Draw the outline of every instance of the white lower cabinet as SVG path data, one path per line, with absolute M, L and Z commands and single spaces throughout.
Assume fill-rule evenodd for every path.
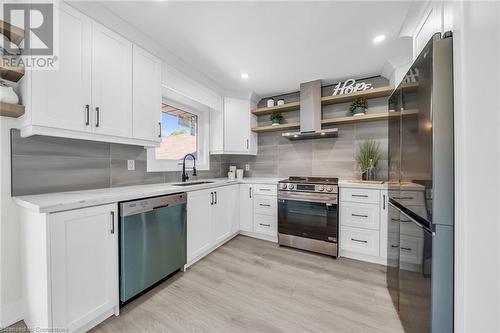
M 187 260 L 189 265 L 195 262 L 233 236 L 238 233 L 239 229 L 238 199 L 239 185 L 230 185 L 210 189 L 188 192 L 187 199 Z
M 240 184 L 239 195 L 240 207 L 239 214 L 240 230 L 248 232 L 253 232 L 253 215 L 254 217 L 253 208 L 253 184 Z
M 55 329 L 65 329 L 71 332 L 87 331 L 113 314 L 118 314 L 119 294 L 117 204 L 105 205 L 50 214 L 38 214 L 30 211 L 22 213 L 23 245 L 24 287 L 27 306 L 25 320 L 28 327 L 39 327 Z
M 386 265 L 387 259 L 387 200 L 387 191 L 381 185 L 380 188 L 372 186 L 365 188 L 355 184 L 351 187 L 341 184 L 339 209 L 340 211 L 340 256 L 377 263 Z

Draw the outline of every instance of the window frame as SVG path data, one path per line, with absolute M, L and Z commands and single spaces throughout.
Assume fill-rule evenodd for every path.
M 209 159 L 209 108 L 206 106 L 170 90 L 164 87 L 164 92 L 162 98 L 162 104 L 166 104 L 179 109 L 193 114 L 197 116 L 197 152 L 198 158 L 196 161 L 196 170 L 210 170 Z M 155 147 L 147 148 L 147 172 L 157 172 L 182 171 L 182 164 L 177 161 L 156 159 Z M 192 159 L 188 159 L 186 165 L 189 170 L 192 169 L 193 164 Z

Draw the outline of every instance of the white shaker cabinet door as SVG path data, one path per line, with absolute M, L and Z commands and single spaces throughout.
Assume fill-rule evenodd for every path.
M 34 70 L 30 72 L 31 78 L 31 99 L 30 104 L 32 117 L 31 121 L 33 125 L 45 126 L 54 128 L 87 132 L 92 131 L 90 110 L 91 106 L 91 21 L 79 12 L 61 3 L 61 8 L 54 8 L 58 11 L 59 19 L 59 39 L 58 70 Z
M 250 109 L 250 104 L 248 100 L 231 98 L 226 97 L 224 100 L 224 150 L 228 153 L 245 154 L 250 152 L 251 137 L 250 136 L 251 132 Z
M 161 60 L 151 54 L 138 46 L 134 45 L 133 48 L 133 137 L 137 139 L 156 141 L 160 142 L 161 118 L 161 105 L 162 101 L 161 84 Z
M 212 196 L 213 190 L 190 191 L 187 196 L 187 259 L 188 263 L 207 252 L 212 247 Z
M 93 125 L 95 133 L 125 137 L 132 137 L 132 43 L 110 30 L 98 24 L 93 23 L 92 72 L 92 92 L 93 108 L 92 112 L 94 117 Z
M 248 232 L 253 232 L 253 186 L 250 184 L 240 184 L 240 191 L 239 195 L 240 203 L 239 217 L 240 221 L 240 230 Z
M 237 200 L 238 196 L 238 185 L 233 185 L 231 186 L 225 186 L 214 189 L 214 200 L 212 220 L 213 222 L 213 243 L 217 244 L 231 236 L 233 229 L 233 224 L 238 223 L 238 230 L 239 228 L 239 223 L 238 204 Z
M 52 306 L 52 315 L 53 327 L 62 328 L 67 328 L 70 332 L 87 328 L 94 320 L 117 313 L 118 305 L 118 243 L 117 208 L 115 204 L 106 205 L 57 213 L 49 215 Z

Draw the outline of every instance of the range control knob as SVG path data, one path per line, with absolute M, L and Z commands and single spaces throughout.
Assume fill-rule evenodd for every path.
M 295 185 L 293 184 L 289 184 L 288 188 L 289 186 L 289 189 L 293 190 L 295 187 Z
M 287 189 L 287 184 L 283 183 L 282 185 L 281 183 L 281 189 Z
M 325 186 L 321 185 L 319 187 L 319 191 L 324 191 L 325 190 Z
M 332 192 L 333 190 L 334 189 L 330 186 L 329 185 L 326 189 L 327 192 Z

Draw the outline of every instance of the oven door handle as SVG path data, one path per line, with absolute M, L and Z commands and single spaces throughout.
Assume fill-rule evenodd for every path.
M 278 197 L 278 202 L 293 201 L 300 201 L 307 202 L 324 204 L 329 207 L 336 205 L 338 205 L 337 199 L 331 199 L 329 200 L 317 198 L 306 198 L 302 197 L 298 198 L 286 197 Z

